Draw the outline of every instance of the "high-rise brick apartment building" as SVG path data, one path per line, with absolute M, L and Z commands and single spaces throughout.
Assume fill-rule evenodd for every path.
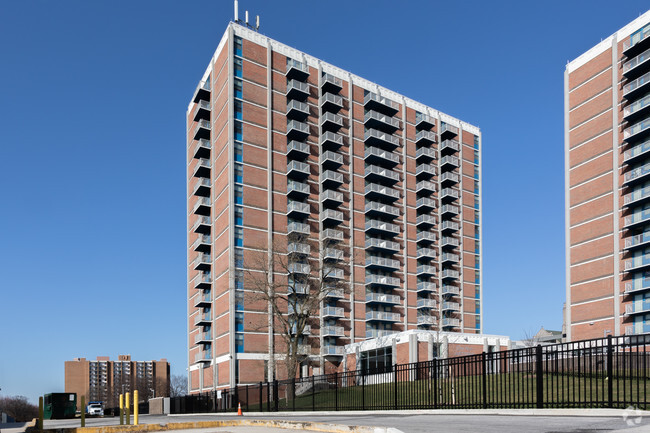
M 354 257 L 329 277 L 352 285 L 349 295 L 332 290 L 306 340 L 311 360 L 301 371 L 317 372 L 334 368 L 341 362 L 346 345 L 411 329 L 481 333 L 480 211 L 481 137 L 478 128 L 264 36 L 238 23 L 230 23 L 190 102 L 187 113 L 188 338 L 191 392 L 259 381 L 271 376 L 281 377 L 281 371 L 271 372 L 268 361 L 281 341 L 268 326 L 268 307 L 259 304 L 244 283 L 244 267 L 251 251 L 288 241 L 296 261 L 292 274 L 309 273 L 320 242 L 330 242 L 324 260 L 338 261 L 343 257 Z M 307 235 L 307 241 L 291 242 L 294 234 Z M 285 273 L 271 278 L 293 278 Z
M 107 408 L 117 407 L 119 394 L 126 392 L 132 392 L 137 389 L 141 398 L 146 399 L 156 396 L 169 396 L 170 378 L 170 370 L 169 363 L 164 359 L 157 361 L 132 361 L 130 355 L 119 355 L 117 360 L 113 361 L 107 356 L 100 356 L 95 360 L 88 360 L 84 358 L 77 358 L 65 362 L 65 392 L 77 392 L 77 405 L 81 404 L 80 396 L 85 396 L 86 402 L 95 401 L 102 401 Z
M 566 301 L 565 320 L 568 340 L 599 337 L 608 334 L 638 334 L 650 332 L 650 285 L 650 39 L 650 11 L 642 15 L 568 64 L 565 73 L 566 276 Z

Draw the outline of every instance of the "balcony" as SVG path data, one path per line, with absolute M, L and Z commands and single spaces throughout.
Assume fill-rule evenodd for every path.
M 371 215 L 376 215 L 388 217 L 399 217 L 399 208 L 386 204 L 372 201 L 366 203 L 365 208 L 366 214 Z
M 453 231 L 458 231 L 459 229 L 459 223 L 452 221 L 447 220 L 442 222 L 441 226 L 441 230 L 444 231 L 448 231 L 446 230 Z
M 343 107 L 343 100 L 342 96 L 329 93 L 324 93 L 320 100 L 320 104 L 323 110 L 328 111 L 337 111 Z
M 416 274 L 420 277 L 431 276 L 435 276 L 437 271 L 435 267 L 430 265 L 418 265 L 416 269 Z
M 442 122 L 441 125 L 440 133 L 441 137 L 452 137 L 457 136 L 459 131 L 458 127 Z
M 641 166 L 629 171 L 624 174 L 624 183 L 628 184 L 633 183 L 646 178 L 650 173 L 650 163 L 647 163 Z
M 210 140 L 202 139 L 196 142 L 193 149 L 193 157 L 197 159 L 204 158 L 210 158 L 211 144 Z
M 345 296 L 343 289 L 339 288 L 332 288 L 326 287 L 327 292 L 323 295 L 327 298 L 338 299 L 343 299 Z
M 458 206 L 450 205 L 446 204 L 446 205 L 441 206 L 440 210 L 442 215 L 447 214 L 458 215 L 459 213 L 459 208 Z
M 434 132 L 422 130 L 416 133 L 415 142 L 419 145 L 435 143 L 436 141 L 436 135 Z
M 291 218 L 305 218 L 309 216 L 311 212 L 310 211 L 310 207 L 308 203 L 289 200 L 287 207 L 287 216 Z
M 650 290 L 650 280 L 646 280 L 645 278 L 636 278 L 631 281 L 627 281 L 625 284 L 625 294 L 632 294 L 644 291 Z
M 378 321 L 395 322 L 400 322 L 400 313 L 381 311 L 366 311 L 366 321 L 370 321 L 374 320 Z
M 343 240 L 344 235 L 342 231 L 330 228 L 323 230 L 322 235 L 323 235 L 323 239 L 329 242 L 332 242 L 339 241 Z
M 323 259 L 326 260 L 341 260 L 345 257 L 343 251 L 335 248 L 325 248 L 323 254 Z
M 286 110 L 286 114 L 288 118 L 303 121 L 309 116 L 310 112 L 308 104 L 304 102 L 296 100 L 290 100 L 287 104 Z
M 421 197 L 416 200 L 416 209 L 420 212 L 427 212 L 435 208 L 436 204 L 435 200 L 428 197 Z
M 195 354 L 194 362 L 197 363 L 208 363 L 212 362 L 212 352 L 210 351 L 199 351 L 199 353 Z
M 624 272 L 628 272 L 632 271 L 639 270 L 646 268 L 650 265 L 650 255 L 641 255 L 624 261 Z
M 343 136 L 330 131 L 328 131 L 321 135 L 320 140 L 320 144 L 323 149 L 335 150 L 339 148 L 343 145 Z
M 373 199 L 377 198 L 379 199 L 383 199 L 391 201 L 394 201 L 400 198 L 400 192 L 396 189 L 386 186 L 379 184 L 374 183 L 370 183 L 365 185 L 365 193 L 368 199 Z
M 417 318 L 417 325 L 423 326 L 427 326 L 436 325 L 437 321 L 436 317 L 428 315 L 418 315 Z
M 198 197 L 192 209 L 192 213 L 198 215 L 209 216 L 211 207 L 211 199 L 208 197 Z
M 648 95 L 638 100 L 637 100 L 624 108 L 624 117 L 626 121 L 631 122 L 640 117 L 648 114 L 648 108 L 650 105 L 650 95 Z
M 211 242 L 211 236 L 207 235 L 199 235 L 198 237 L 193 243 L 190 248 L 191 250 L 196 251 L 206 252 L 210 252 Z
M 461 257 L 457 254 L 451 253 L 443 253 L 441 256 L 441 262 L 445 263 L 446 262 L 459 262 Z
M 335 171 L 329 170 L 325 170 L 322 174 L 321 182 L 325 187 L 330 188 L 338 188 L 342 184 L 344 180 L 343 178 L 343 174 Z
M 425 181 L 420 181 L 416 183 L 416 193 L 434 193 L 436 190 L 436 186 L 434 182 L 423 180 Z
M 436 288 L 436 284 L 434 282 L 426 281 L 419 281 L 416 286 L 416 291 L 419 293 L 424 293 L 435 292 Z
M 624 228 L 630 228 L 638 224 L 643 223 L 650 221 L 650 209 L 646 209 L 644 210 L 638 211 L 632 214 L 625 217 L 624 220 Z
M 459 239 L 449 236 L 442 236 L 441 241 L 441 246 L 444 247 L 450 246 L 453 247 L 458 247 L 459 245 Z
M 334 75 L 327 73 L 323 73 L 322 78 L 321 85 L 324 91 L 336 93 L 342 90 L 342 80 Z
M 288 268 L 288 272 L 291 274 L 296 274 L 309 275 L 310 273 L 310 265 L 305 263 L 289 263 Z
M 287 195 L 291 198 L 303 199 L 309 196 L 310 192 L 310 186 L 306 183 L 300 182 L 289 179 L 287 186 Z
M 449 139 L 447 140 L 443 140 L 440 145 L 440 151 L 443 152 L 448 153 L 459 152 L 460 148 L 460 145 L 458 141 Z
M 628 57 L 633 55 L 645 49 L 649 45 L 650 41 L 650 25 L 646 25 L 645 27 L 638 31 L 634 33 L 624 42 L 623 47 L 623 53 Z
M 291 140 L 295 139 L 300 140 L 305 140 L 309 135 L 309 126 L 306 122 L 302 122 L 297 120 L 291 120 L 287 122 L 287 133 L 286 131 L 287 140 Z
M 371 110 L 370 110 L 365 113 L 364 119 L 364 123 L 366 127 L 370 128 L 374 128 L 382 130 L 391 133 L 400 128 L 400 121 L 392 116 L 387 115 Z
M 385 337 L 389 336 L 398 332 L 398 331 L 393 330 L 375 329 L 366 329 L 366 339 L 377 338 Z
M 209 290 L 202 293 L 197 294 L 194 301 L 194 307 L 199 308 L 203 308 L 212 306 L 211 305 L 211 294 Z
M 326 279 L 331 279 L 342 280 L 344 277 L 344 269 L 328 266 L 324 266 L 323 269 L 323 278 Z
M 344 317 L 344 311 L 343 307 L 337 307 L 327 306 L 322 309 L 323 317 L 327 318 L 328 317 Z
M 384 181 L 393 184 L 399 181 L 400 178 L 399 173 L 390 169 L 378 166 L 372 165 L 367 165 L 365 168 L 365 176 L 366 180 L 371 181 Z
M 384 257 L 376 256 L 366 256 L 366 267 L 370 267 L 381 268 L 389 270 L 399 270 L 400 266 L 399 260 Z
M 431 129 L 431 128 L 435 127 L 435 118 L 432 117 L 426 114 L 418 112 L 416 112 L 415 118 L 415 122 L 416 128 L 421 129 Z
M 401 299 L 399 295 L 389 294 L 384 293 L 366 292 L 366 303 L 374 303 L 396 305 L 401 305 Z
M 648 90 L 648 85 L 650 82 L 650 72 L 649 72 L 623 86 L 623 95 L 626 99 L 630 100 L 635 99 L 639 95 L 644 92 Z
M 321 194 L 320 199 L 321 197 L 321 201 L 324 205 L 331 206 L 337 206 L 343 203 L 343 193 L 338 191 L 330 190 L 324 190 Z
M 625 327 L 625 336 L 640 335 L 650 333 L 650 324 L 647 324 L 642 322 L 638 322 L 633 325 L 629 325 Z
M 381 112 L 387 114 L 392 115 L 396 114 L 399 110 L 399 104 L 396 102 L 372 92 L 370 92 L 365 95 L 364 100 L 364 106 L 369 109 L 373 109 Z
M 371 219 L 366 221 L 365 228 L 366 232 L 372 233 L 374 232 L 382 234 L 394 235 L 398 235 L 400 232 L 400 226 L 396 224 L 384 221 Z
M 211 286 L 212 282 L 212 278 L 210 273 L 206 273 L 200 273 L 194 278 L 193 282 L 194 284 L 194 288 L 199 289 L 209 289 Z
M 629 237 L 625 238 L 625 243 L 624 249 L 633 249 L 650 243 L 650 232 L 644 232 L 646 233 L 636 235 Z
M 312 349 L 311 345 L 307 344 L 298 344 L 296 350 L 298 355 L 311 355 L 312 351 Z
M 320 120 L 320 124 L 324 131 L 325 130 L 336 131 L 343 126 L 343 116 L 329 112 L 322 113 Z
M 310 233 L 310 229 L 309 224 L 297 222 L 290 222 L 287 227 L 288 229 L 288 234 L 294 234 L 309 235 Z
M 645 137 L 650 131 L 650 118 L 647 118 L 642 121 L 635 124 L 623 130 L 624 141 L 630 142 L 638 138 Z
M 301 335 L 311 335 L 311 325 L 307 324 L 304 324 L 302 330 Z M 298 326 L 295 322 L 290 326 L 290 331 L 291 335 L 295 335 L 297 334 L 297 330 Z
M 193 138 L 196 140 L 205 139 L 209 140 L 210 138 L 211 125 L 209 120 L 201 120 L 196 123 L 195 133 Z
M 436 300 L 428 298 L 419 298 L 417 301 L 417 308 L 420 309 L 436 308 Z
M 623 64 L 623 74 L 626 78 L 631 79 L 636 77 L 647 71 L 648 61 L 650 58 L 650 49 L 645 51 L 632 58 Z
M 441 174 L 440 179 L 440 180 L 443 185 L 448 184 L 455 184 L 459 183 L 459 175 L 455 173 L 451 172 L 445 172 Z
M 201 253 L 191 262 L 191 268 L 195 270 L 209 270 L 212 262 L 210 254 Z
M 397 136 L 374 129 L 367 129 L 364 134 L 364 140 L 367 145 L 374 145 L 391 150 L 392 150 L 400 146 L 400 140 Z
M 435 168 L 433 165 L 429 164 L 419 164 L 416 168 L 416 176 L 427 179 L 433 176 L 435 176 L 436 172 Z
M 365 245 L 367 250 L 378 250 L 386 252 L 395 253 L 400 252 L 400 245 L 398 242 L 377 238 L 367 237 Z
M 212 341 L 212 336 L 211 332 L 201 332 L 194 336 L 194 343 L 195 345 L 202 344 L 210 344 Z
M 197 107 L 193 121 L 198 121 L 202 119 L 206 120 L 210 120 L 211 107 L 211 103 L 207 100 L 201 100 L 195 103 Z
M 436 250 L 432 248 L 424 247 L 418 247 L 416 250 L 416 257 L 418 260 L 425 259 L 432 259 L 436 257 Z
M 429 214 L 422 214 L 417 216 L 416 221 L 416 226 L 420 229 L 426 229 L 424 228 L 433 226 L 436 224 L 436 220 L 434 216 Z
M 435 233 L 428 231 L 418 231 L 416 237 L 416 242 L 433 242 L 437 239 Z
M 442 310 L 445 311 L 449 311 L 456 312 L 460 311 L 460 304 L 457 302 L 448 301 L 444 301 L 442 304 Z
M 630 148 L 624 152 L 624 161 L 627 165 L 641 156 L 647 155 L 650 150 L 650 140 L 647 140 Z
M 372 147 L 366 147 L 364 155 L 366 163 L 374 164 L 375 163 L 379 163 L 387 165 L 393 167 L 399 163 L 400 159 L 398 154 L 370 146 Z
M 304 100 L 309 96 L 310 92 L 309 86 L 307 83 L 299 81 L 293 79 L 288 81 L 286 89 L 286 97 L 289 99 L 300 99 Z
M 293 59 L 287 59 L 286 72 L 286 77 L 289 79 L 297 79 L 303 81 L 309 76 L 309 68 L 307 64 Z
M 345 335 L 344 332 L 344 328 L 341 326 L 323 326 L 321 329 L 320 335 L 324 337 L 341 337 Z
M 427 147 L 419 147 L 416 151 L 416 160 L 420 162 L 429 162 L 435 159 L 436 157 L 436 152 L 434 149 Z
M 442 318 L 442 326 L 445 327 L 459 327 L 460 325 L 460 320 L 456 318 Z
M 345 347 L 343 346 L 329 345 L 324 345 L 323 348 L 323 355 L 326 356 L 344 356 L 345 354 Z
M 309 255 L 310 253 L 310 245 L 305 243 L 297 242 L 290 242 L 288 245 L 288 253 L 291 254 Z
M 211 317 L 211 313 L 205 313 L 203 314 L 199 313 L 194 319 L 194 325 L 197 326 L 205 326 L 210 325 L 212 321 Z
M 197 161 L 196 167 L 195 165 L 193 176 L 196 177 L 209 177 L 210 175 L 211 165 L 211 161 L 207 159 L 202 158 Z
M 633 303 L 625 305 L 625 314 L 628 315 L 642 314 L 645 313 L 650 312 L 650 300 L 645 300 L 641 301 L 634 301 Z
M 444 296 L 460 296 L 460 289 L 459 287 L 446 284 L 443 284 L 441 290 L 441 294 Z
M 440 192 L 440 196 L 442 200 L 455 200 L 459 198 L 460 194 L 458 190 L 453 188 L 443 188 Z
M 198 216 L 195 222 L 192 226 L 191 231 L 195 233 L 210 234 L 212 225 L 211 220 L 209 216 Z
M 290 295 L 305 295 L 309 294 L 310 290 L 309 285 L 305 283 L 296 282 L 293 278 L 289 278 L 287 292 Z M 288 306 L 291 307 L 291 305 Z
M 454 156 L 448 155 L 441 158 L 440 163 L 441 168 L 444 168 L 449 169 L 450 167 L 457 168 L 459 165 L 459 159 Z
M 193 195 L 198 196 L 208 197 L 210 195 L 211 181 L 209 178 L 198 178 L 198 180 L 195 184 L 193 191 Z
M 320 161 L 323 166 L 330 168 L 336 169 L 340 167 L 343 163 L 343 155 L 339 153 L 328 150 L 322 153 L 320 157 Z
M 308 164 L 304 162 L 296 161 L 290 161 L 287 165 L 287 175 L 292 178 L 303 179 L 310 175 L 310 169 Z
M 368 285 L 373 285 L 391 287 L 400 287 L 400 280 L 398 277 L 394 277 L 383 275 L 372 274 L 370 275 L 366 275 L 365 283 Z
M 202 100 L 206 101 L 210 101 L 210 81 L 201 81 L 195 91 L 192 101 L 196 103 Z
M 447 269 L 443 268 L 442 273 L 442 278 L 445 279 L 458 279 L 459 277 L 459 271 L 451 269 Z

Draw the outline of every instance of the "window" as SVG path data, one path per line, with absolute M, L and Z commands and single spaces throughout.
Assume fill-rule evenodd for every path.
M 243 160 L 243 143 L 235 141 L 234 146 L 234 153 L 235 161 L 240 162 L 244 161 Z
M 244 351 L 244 335 L 241 333 L 236 333 L 235 338 L 236 349 L 236 353 L 243 353 Z
M 242 109 L 243 105 L 242 101 L 238 100 L 234 100 L 234 115 L 235 119 L 242 120 L 243 116 Z
M 234 171 L 235 181 L 235 182 L 239 183 L 243 183 L 243 165 L 240 163 L 235 163 Z
M 234 41 L 234 54 L 238 56 L 242 56 L 242 41 L 241 37 L 239 37 L 235 36 Z
M 474 149 L 479 149 L 479 138 L 478 136 L 474 136 Z
M 234 185 L 235 194 L 234 192 L 235 199 L 235 203 L 239 205 L 243 205 L 243 185 L 239 184 Z
M 244 267 L 243 266 L 243 249 L 241 248 L 235 248 L 235 267 L 240 268 Z
M 234 94 L 235 98 L 243 98 L 243 87 L 242 80 L 236 78 L 234 81 Z
M 478 150 L 475 150 L 474 153 L 474 163 L 478 165 L 479 163 L 479 154 Z
M 239 247 L 242 247 L 243 245 L 243 228 L 241 227 L 235 227 L 235 245 Z
M 371 374 L 377 374 L 392 371 L 392 347 L 386 347 L 360 353 L 360 359 L 362 374 L 366 375 Z
M 235 209 L 235 224 L 238 225 L 243 225 L 243 208 L 239 206 L 236 206 Z
M 242 66 L 243 62 L 242 59 L 238 58 L 235 58 L 234 61 L 234 75 L 241 78 L 242 76 Z
M 242 141 L 243 139 L 243 126 L 241 122 L 239 121 L 235 121 L 234 128 L 234 130 L 235 140 Z

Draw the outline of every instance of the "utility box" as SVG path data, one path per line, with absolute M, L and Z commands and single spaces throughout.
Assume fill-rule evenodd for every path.
M 44 395 L 44 419 L 59 419 L 74 418 L 76 413 L 77 399 L 76 393 L 51 393 Z

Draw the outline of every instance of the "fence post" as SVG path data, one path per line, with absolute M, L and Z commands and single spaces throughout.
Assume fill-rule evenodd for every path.
M 438 376 L 437 372 L 438 366 L 437 358 L 433 358 L 433 365 L 432 369 L 433 379 L 433 386 L 434 404 L 433 402 L 434 409 L 438 409 L 438 386 L 437 382 Z
M 396 363 L 393 367 L 394 371 L 394 409 L 397 410 L 398 408 L 398 400 L 397 381 L 397 365 Z
M 335 410 L 338 411 L 338 375 L 336 371 L 334 373 L 335 397 Z
M 271 412 L 271 382 L 266 382 L 266 387 L 267 393 L 266 391 L 267 397 L 267 411 L 270 412 Z
M 231 405 L 231 409 L 236 409 L 240 401 L 239 400 L 239 394 L 238 387 L 236 386 L 234 387 L 234 391 L 233 400 Z
M 362 410 L 365 410 L 365 375 L 363 370 L 361 370 L 362 389 Z
M 248 413 L 249 409 L 249 386 L 247 383 L 246 388 L 246 410 Z
M 274 407 L 274 411 L 278 413 L 279 407 L 279 397 L 278 382 L 276 378 L 273 382 L 273 389 Z
M 542 347 L 539 343 L 536 347 L 536 408 L 543 408 L 544 404 L 543 397 L 543 375 L 542 352 Z
M 315 377 L 312 373 L 311 379 L 312 377 L 312 411 L 315 411 Z
M 295 412 L 296 391 L 296 381 L 295 376 L 292 380 L 292 410 Z
M 263 384 L 260 380 L 259 385 L 259 411 L 262 412 L 263 412 Z
M 608 334 L 607 339 L 607 376 L 606 380 L 607 380 L 608 403 L 608 407 L 613 408 L 613 355 L 612 336 Z
M 487 401 L 487 364 L 486 353 L 482 351 L 481 355 L 482 373 L 482 401 L 483 399 L 482 405 L 483 409 L 487 409 L 488 406 Z

